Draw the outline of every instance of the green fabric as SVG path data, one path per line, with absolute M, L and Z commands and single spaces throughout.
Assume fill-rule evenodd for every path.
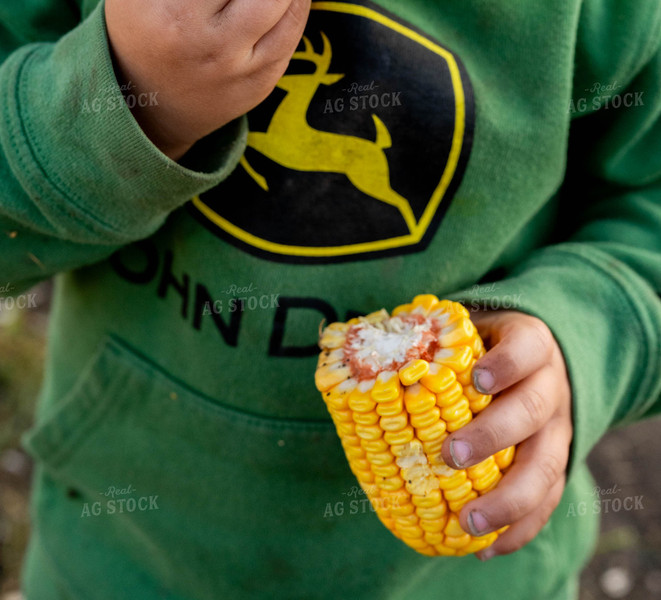
M 255 188 L 237 188 L 236 163 L 246 144 L 247 120 L 232 123 L 199 144 L 179 166 L 151 146 L 124 105 L 114 111 L 84 112 L 84 101 L 118 94 L 105 34 L 102 5 L 84 1 L 79 14 L 72 2 L 41 0 L 0 11 L 2 122 L 0 129 L 0 233 L 0 261 L 1 282 L 10 281 L 16 295 L 32 283 L 58 272 L 46 372 L 35 426 L 24 439 L 37 464 L 32 506 L 33 532 L 23 577 L 27 600 L 99 599 L 338 598 L 576 598 L 577 573 L 589 558 L 597 533 L 596 514 L 574 511 L 591 489 L 584 456 L 609 427 L 659 412 L 661 392 L 661 153 L 659 149 L 661 5 L 651 0 L 630 5 L 595 0 L 498 5 L 482 0 L 445 2 L 383 0 L 371 7 L 441 43 L 461 58 L 475 98 L 475 125 L 467 168 L 445 217 L 425 248 L 367 259 L 303 264 L 273 260 L 218 235 L 186 201 L 210 188 L 230 207 L 246 200 Z M 540 535 L 520 552 L 482 564 L 472 558 L 421 557 L 392 537 L 353 492 L 356 485 L 313 382 L 318 321 L 400 304 L 422 291 L 455 296 L 470 306 L 509 307 L 535 314 L 549 324 L 565 354 L 573 391 L 575 428 L 570 477 L 561 505 Z M 406 87 L 401 111 L 387 112 L 389 129 L 412 127 L 429 116 L 410 113 Z M 628 108 L 604 106 L 614 92 L 591 92 L 595 84 L 638 95 L 639 103 Z M 372 45 L 399 41 L 392 32 L 364 41 L 360 60 L 369 61 Z M 370 31 L 359 18 L 346 20 L 346 38 Z M 429 71 L 411 61 L 411 80 L 424 87 Z M 328 179 L 327 197 L 335 202 L 342 189 L 340 178 Z M 305 212 L 291 214 L 293 229 L 305 227 Z M 231 310 L 233 296 L 246 297 L 245 310 Z M 374 139 L 374 123 L 368 110 L 365 139 Z M 307 35 L 319 45 L 317 14 Z M 347 113 L 332 121 L 340 130 Z

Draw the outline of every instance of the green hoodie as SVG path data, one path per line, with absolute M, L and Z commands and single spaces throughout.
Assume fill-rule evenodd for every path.
M 23 576 L 27 600 L 284 598 L 289 599 L 574 598 L 578 572 L 591 554 L 598 526 L 584 457 L 608 428 L 659 412 L 661 390 L 661 5 L 655 0 L 624 2 L 602 0 L 492 3 L 486 0 L 314 2 L 306 37 L 281 84 L 258 109 L 198 143 L 179 165 L 162 155 L 142 133 L 126 105 L 143 102 L 158 110 L 158 89 L 136 98 L 130 82 L 119 90 L 109 53 L 102 7 L 94 0 L 32 0 L 0 9 L 0 108 L 0 281 L 10 281 L 16 296 L 36 282 L 57 273 L 46 373 L 35 424 L 23 441 L 37 463 L 32 504 L 33 531 Z M 575 433 L 566 491 L 550 522 L 524 550 L 482 564 L 473 558 L 430 558 L 416 554 L 386 531 L 361 497 L 313 381 L 318 323 L 392 307 L 424 292 L 461 299 L 470 307 L 511 308 L 538 316 L 549 325 L 564 352 L 573 391 Z

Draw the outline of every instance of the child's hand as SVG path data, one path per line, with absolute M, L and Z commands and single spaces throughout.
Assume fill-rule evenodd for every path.
M 475 535 L 488 533 L 506 525 L 512 525 L 493 545 L 477 555 L 484 560 L 496 555 L 514 552 L 532 540 L 542 528 L 559 502 L 565 485 L 565 472 L 573 433 L 570 386 L 562 353 L 548 327 L 539 319 L 517 312 L 476 313 L 473 318 L 490 351 L 475 364 L 473 379 L 485 393 L 502 393 L 470 423 L 446 439 L 443 448 L 443 459 L 454 468 L 470 466 L 511 445 L 518 444 L 515 460 L 507 474 L 493 491 L 467 504 L 461 511 L 460 520 L 462 527 Z
M 148 136 L 166 155 L 177 160 L 198 140 L 252 109 L 269 95 L 284 72 L 302 36 L 310 8 L 310 0 L 106 0 L 105 11 L 109 37 L 115 60 L 118 78 L 125 84 L 132 83 L 131 93 L 157 93 L 158 106 L 136 107 L 132 112 Z

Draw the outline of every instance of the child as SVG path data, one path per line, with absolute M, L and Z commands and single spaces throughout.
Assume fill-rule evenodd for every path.
M 58 272 L 51 322 L 48 363 L 35 425 L 24 440 L 37 465 L 32 505 L 33 529 L 23 577 L 27 600 L 282 598 L 574 598 L 578 573 L 593 548 L 597 526 L 592 514 L 569 518 L 566 506 L 590 491 L 585 455 L 610 426 L 659 411 L 661 360 L 661 212 L 659 132 L 661 7 L 652 0 L 612 8 L 594 0 L 497 7 L 483 0 L 444 2 L 308 2 L 300 0 L 137 1 L 51 0 L 2 11 L 2 92 L 2 276 L 19 290 Z M 463 507 L 461 525 L 476 535 L 511 525 L 481 559 L 420 556 L 394 538 L 354 494 L 355 482 L 313 382 L 318 324 L 394 306 L 424 291 L 460 299 L 471 309 L 491 348 L 472 373 L 477 389 L 501 395 L 474 422 L 447 438 L 442 456 L 453 467 L 467 467 L 512 444 L 519 444 L 516 462 L 496 490 Z

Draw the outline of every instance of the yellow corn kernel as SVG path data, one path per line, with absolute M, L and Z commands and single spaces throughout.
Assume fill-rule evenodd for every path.
M 375 440 L 367 440 L 361 439 L 360 445 L 365 451 L 374 453 L 385 452 L 390 449 L 390 446 L 384 439 L 380 438 Z
M 376 485 L 383 490 L 390 491 L 396 491 L 404 486 L 404 480 L 399 476 L 393 476 L 385 478 L 379 478 L 375 480 Z
M 435 545 L 434 547 L 438 555 L 443 556 L 456 556 L 458 552 L 454 549 L 446 546 L 442 544 L 438 544 L 440 545 Z
M 462 427 L 469 423 L 472 419 L 472 415 L 469 408 L 462 414 L 454 420 L 447 423 L 447 429 L 450 433 L 458 430 Z
M 489 405 L 492 399 L 492 395 L 481 394 L 471 385 L 464 387 L 464 394 L 469 401 L 470 408 L 473 413 L 476 413 L 480 412 Z
M 341 361 L 318 369 L 315 374 L 315 382 L 318 389 L 323 392 L 328 390 L 346 380 L 350 379 L 351 375 L 351 371 L 349 366 L 345 366 Z
M 348 396 L 355 388 L 357 384 L 356 380 L 351 379 L 343 382 L 329 390 L 324 392 L 322 395 L 326 404 L 329 409 L 342 410 L 348 410 Z
M 472 537 L 467 533 L 463 535 L 458 537 L 445 536 L 444 543 L 447 546 L 451 548 L 460 549 L 464 548 L 470 544 Z
M 419 384 L 414 384 L 414 385 L 405 389 L 404 397 L 404 401 L 407 412 L 411 414 L 414 414 L 426 412 L 436 405 L 436 395 L 431 392 L 423 386 Z
M 449 536 L 454 537 L 460 537 L 466 533 L 461 527 L 458 517 L 454 514 L 451 514 L 448 519 L 446 527 L 444 529 L 444 533 Z
M 464 505 L 474 499 L 478 497 L 478 493 L 473 490 L 467 495 L 457 500 L 448 502 L 448 508 L 452 513 L 459 514 Z
M 399 376 L 397 372 L 391 372 L 390 371 L 380 373 L 377 377 L 374 386 L 371 391 L 371 396 L 374 401 L 379 403 L 392 401 L 396 399 L 400 396 L 401 386 Z
M 346 435 L 353 435 L 356 431 L 356 422 L 341 422 L 336 425 L 336 429 L 339 435 L 342 437 Z
M 421 518 L 419 523 L 421 528 L 427 532 L 434 533 L 441 533 L 446 524 L 448 516 L 444 515 L 439 518 L 433 520 L 429 520 Z
M 470 543 L 462 549 L 462 552 L 467 554 L 477 552 L 489 546 L 498 538 L 498 534 L 494 532 L 487 535 L 479 537 L 474 537 Z
M 471 345 L 472 351 L 473 349 L 473 354 L 475 358 L 480 358 L 486 353 L 484 345 L 482 340 L 479 336 L 475 336 Z
M 356 387 L 350 394 L 348 398 L 348 405 L 350 409 L 356 412 L 369 412 L 374 411 L 376 404 L 372 399 L 369 392 L 361 392 L 360 387 Z
M 430 492 L 424 496 L 414 496 L 411 500 L 415 506 L 423 508 L 427 508 L 437 506 L 441 503 L 444 502 L 440 491 L 437 489 Z
M 376 408 L 376 413 L 381 416 L 394 416 L 400 413 L 404 410 L 404 394 L 402 390 L 399 397 L 394 400 L 386 402 L 378 402 Z
M 366 425 L 370 425 L 375 424 L 379 421 L 379 415 L 375 411 L 363 413 L 357 412 L 353 412 L 353 418 L 356 424 Z
M 410 515 L 415 512 L 415 506 L 410 503 L 402 506 L 397 506 L 390 509 L 390 513 L 395 517 L 401 517 Z
M 424 550 L 431 548 L 424 539 L 424 537 L 418 539 L 412 538 L 406 539 L 406 542 L 409 546 L 417 551 Z
M 455 381 L 443 392 L 436 395 L 436 405 L 443 408 L 454 404 L 462 398 L 463 394 L 463 388 L 459 383 Z
M 447 431 L 446 434 L 435 440 L 431 441 L 426 441 L 423 443 L 423 447 L 428 459 L 431 464 L 438 464 L 440 454 L 442 449 L 443 443 L 448 436 Z
M 468 411 L 470 411 L 470 409 L 468 401 L 465 397 L 461 397 L 458 401 L 451 405 L 443 408 L 441 411 L 441 415 L 444 420 L 448 421 L 455 421 Z
M 448 502 L 453 502 L 461 499 L 467 496 L 471 492 L 472 488 L 472 483 L 469 479 L 462 484 L 455 488 L 449 489 L 445 489 L 443 493 L 445 497 Z
M 352 468 L 352 471 L 356 478 L 364 484 L 372 484 L 375 482 L 375 478 L 374 474 L 370 471 L 371 472 L 359 471 L 354 471 Z
M 350 410 L 342 410 L 328 409 L 332 417 L 334 422 L 349 422 L 353 420 L 354 413 Z
M 345 450 L 349 446 L 354 446 L 361 447 L 361 438 L 356 435 L 348 435 L 341 438 L 341 442 Z
M 395 491 L 381 491 L 381 497 L 385 506 L 389 508 L 391 511 L 397 508 L 407 506 L 414 506 L 411 500 L 411 495 L 407 493 L 403 488 Z
M 433 521 L 437 521 L 446 516 L 448 507 L 447 507 L 446 503 L 442 502 L 435 506 L 426 508 L 422 507 L 417 507 L 416 510 L 417 515 L 422 519 Z
M 442 348 L 435 353 L 434 358 L 434 362 L 451 368 L 455 373 L 459 373 L 467 369 L 473 357 L 472 349 L 468 346 L 460 346 L 452 348 Z
M 399 371 L 399 378 L 403 386 L 410 386 L 417 382 L 428 373 L 430 367 L 428 362 L 421 359 L 411 361 L 402 367 Z
M 411 426 L 407 425 L 406 427 L 401 430 L 394 432 L 385 432 L 383 436 L 386 441 L 391 445 L 404 444 L 410 442 L 414 439 L 415 432 Z
M 429 294 L 421 294 L 414 297 L 412 303 L 413 309 L 418 308 L 422 308 L 426 314 L 430 313 L 435 309 L 441 306 L 441 302 L 439 300 L 435 295 Z
M 435 363 L 430 364 L 429 372 L 420 379 L 420 383 L 429 390 L 437 394 L 441 394 L 451 386 L 455 382 L 457 378 L 456 374 L 453 370 L 446 366 Z
M 391 316 L 394 317 L 403 314 L 407 314 L 411 312 L 412 308 L 412 304 L 404 304 L 397 307 L 391 311 Z
M 348 324 L 334 323 L 325 328 L 324 332 L 319 341 L 319 345 L 325 349 L 329 350 L 340 348 L 343 346 L 346 340 L 346 333 L 348 330 Z M 347 325 L 345 328 L 338 328 L 334 326 Z
M 466 345 L 470 345 L 476 332 L 475 326 L 469 318 L 463 317 L 456 322 L 442 329 L 439 338 L 440 346 L 447 347 L 453 347 Z
M 479 463 L 470 467 L 467 467 L 466 470 L 469 477 L 474 480 L 482 478 L 493 471 L 494 469 L 498 470 L 497 467 L 496 462 L 493 456 L 491 456 Z
M 359 458 L 361 459 L 356 459 L 349 461 L 351 466 L 358 470 L 363 471 L 370 471 L 371 466 L 369 462 L 366 458 Z
M 404 538 L 422 538 L 425 532 L 418 525 L 406 526 L 399 526 L 396 521 L 395 527 Z
M 406 412 L 403 412 L 398 415 L 391 417 L 381 417 L 379 423 L 382 429 L 386 432 L 397 432 L 403 430 L 407 426 L 408 422 L 408 416 Z
M 434 545 L 439 544 L 443 542 L 444 536 L 442 532 L 430 532 L 425 530 L 424 538 L 426 542 L 430 544 L 430 545 Z
M 345 448 L 345 453 L 349 461 L 356 459 L 361 459 L 366 456 L 366 452 L 359 446 L 350 446 L 346 445 Z
M 366 454 L 367 459 L 374 465 L 384 466 L 395 462 L 395 458 L 391 453 L 386 451 L 382 452 L 371 452 L 367 451 Z
M 399 468 L 394 462 L 386 465 L 378 465 L 372 464 L 371 469 L 375 476 L 389 478 L 398 475 L 399 471 Z
M 464 483 L 467 479 L 467 475 L 465 470 L 455 470 L 452 475 L 448 476 L 443 476 L 439 477 L 439 482 L 441 490 L 450 490 L 455 488 L 459 486 Z
M 342 348 L 338 348 L 334 350 L 328 350 L 321 353 L 318 359 L 317 368 L 323 367 L 340 362 L 344 361 L 344 351 Z
M 496 463 L 501 470 L 504 470 L 509 467 L 513 460 L 515 451 L 515 446 L 511 446 L 507 448 L 496 453 L 494 456 Z
M 437 422 L 440 418 L 441 413 L 439 407 L 433 407 L 428 411 L 423 413 L 415 414 L 410 415 L 410 421 L 411 425 L 415 428 L 423 428 L 428 427 L 432 425 Z
M 378 439 L 383 436 L 383 432 L 379 425 L 356 425 L 356 435 L 361 438 L 367 440 L 374 440 Z
M 417 438 L 424 442 L 427 441 L 433 441 L 438 439 L 445 433 L 446 429 L 446 424 L 442 419 L 430 426 L 426 427 L 417 429 Z
M 484 477 L 473 481 L 473 485 L 474 489 L 481 492 L 491 488 L 492 484 L 494 486 L 502 477 L 501 472 L 496 468 L 490 473 Z
M 457 381 L 464 387 L 468 386 L 472 384 L 472 373 L 474 365 L 477 361 L 473 359 L 470 362 L 468 368 L 461 372 L 457 374 Z

